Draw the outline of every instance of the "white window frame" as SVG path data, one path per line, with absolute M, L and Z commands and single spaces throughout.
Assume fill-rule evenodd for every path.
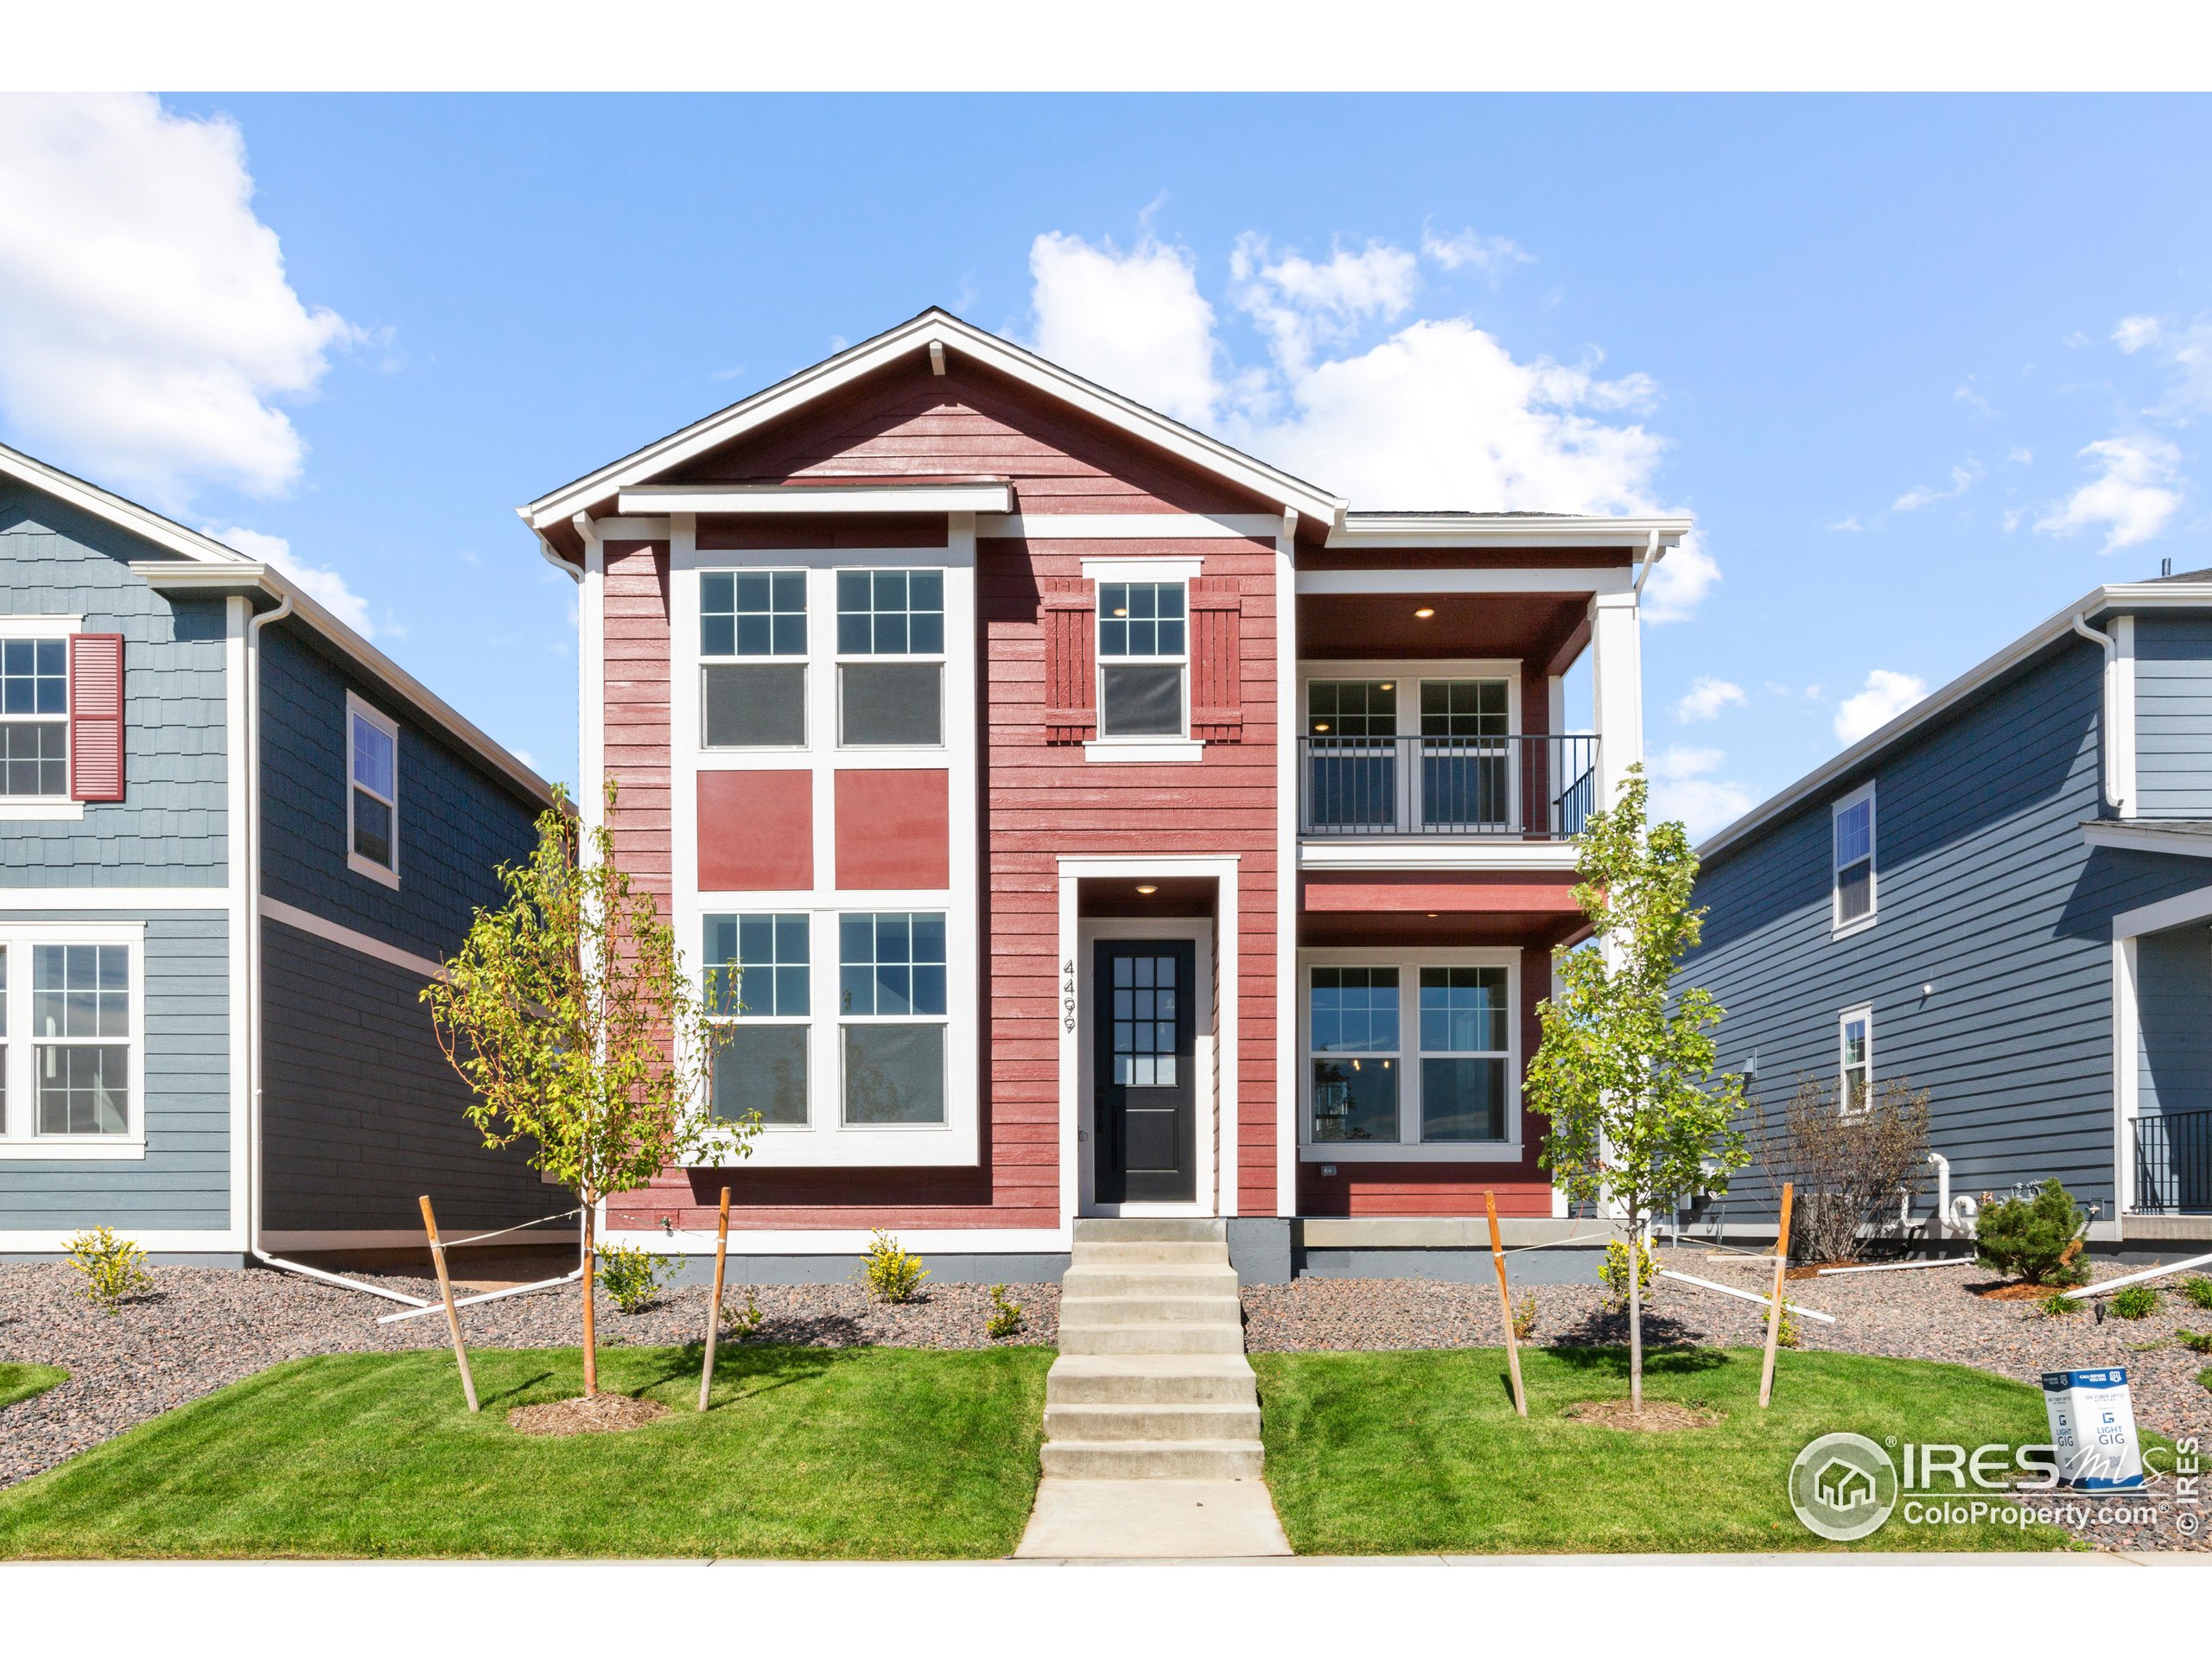
M 44 822 L 82 820 L 86 804 L 71 797 L 68 783 L 72 752 L 69 704 L 72 700 L 68 666 L 65 657 L 65 710 L 61 719 L 65 734 L 64 789 L 60 794 L 22 797 L 0 796 L 0 822 Z M 67 639 L 83 631 L 81 616 L 38 615 L 0 615 L 0 639 Z M 0 713 L 0 720 L 12 723 L 24 717 L 9 717 Z
M 1190 602 L 1190 586 L 1203 572 L 1203 560 L 1185 558 L 1085 558 L 1081 563 L 1082 574 L 1096 589 L 1092 613 L 1093 695 L 1097 734 L 1085 742 L 1086 760 L 1100 761 L 1195 761 L 1200 758 L 1205 745 L 1191 735 L 1192 681 L 1192 662 L 1194 627 Z M 1180 723 L 1177 734 L 1108 735 L 1105 732 L 1104 674 L 1109 660 L 1103 652 L 1103 588 L 1109 582 L 1181 586 L 1184 595 L 1185 650 L 1178 656 L 1113 657 L 1111 664 L 1117 666 L 1179 666 L 1181 670 Z
M 1299 1157 L 1304 1162 L 1518 1162 L 1523 1159 L 1521 951 L 1516 946 L 1493 947 L 1321 949 L 1300 952 L 1297 980 Z M 1319 1141 L 1314 1139 L 1311 1017 L 1313 969 L 1354 966 L 1395 967 L 1400 973 L 1400 1029 L 1398 1047 L 1391 1056 L 1402 1066 L 1399 1088 L 1399 1140 L 1392 1142 Z M 1425 1141 L 1421 1140 L 1419 1013 L 1419 971 L 1427 967 L 1491 967 L 1505 970 L 1507 1009 L 1505 1139 L 1493 1141 Z
M 1298 666 L 1295 738 L 1310 736 L 1310 693 L 1313 683 L 1392 681 L 1395 697 L 1395 732 L 1400 740 L 1421 737 L 1421 686 L 1429 682 L 1503 682 L 1506 687 L 1507 735 L 1524 734 L 1522 690 L 1522 663 L 1516 658 L 1414 660 L 1347 659 L 1344 661 L 1304 660 Z M 1514 761 L 1509 747 L 1508 776 L 1510 822 L 1522 823 L 1521 766 Z M 1400 804 L 1409 815 L 1419 817 L 1419 767 L 1413 767 L 1401 786 L 1406 792 Z M 1513 838 L 1499 836 L 1501 844 Z
M 805 1135 L 815 1127 L 817 1055 L 814 1029 L 818 998 L 814 915 L 798 905 L 775 909 L 757 904 L 741 907 L 706 906 L 701 911 L 699 939 L 702 989 L 707 974 L 724 965 L 709 959 L 705 947 L 705 924 L 723 917 L 740 921 L 747 917 L 798 916 L 807 931 L 808 1014 L 709 1014 L 709 1022 L 715 1025 L 798 1027 L 806 1030 L 807 1117 L 799 1123 L 761 1123 L 761 1135 Z M 712 1112 L 712 1077 L 709 1077 L 706 1110 L 710 1119 Z M 742 1001 L 742 975 L 737 992 Z
M 697 750 L 705 754 L 784 755 L 805 753 L 810 747 L 815 726 L 813 660 L 822 632 L 817 624 L 820 593 L 806 567 L 789 560 L 756 566 L 734 562 L 734 556 L 717 555 L 701 560 L 689 583 L 692 602 L 689 634 L 694 651 L 694 678 L 697 691 L 697 715 L 694 735 Z M 804 616 L 807 648 L 799 652 L 736 653 L 709 655 L 704 652 L 701 579 L 709 575 L 798 575 L 806 584 Z M 710 666 L 746 666 L 750 665 L 796 665 L 801 668 L 801 739 L 797 744 L 708 747 L 704 728 L 705 674 Z M 831 619 L 833 648 L 835 615 L 833 594 Z
M 1853 1109 L 1849 1103 L 1848 1084 L 1853 1070 L 1864 1070 L 1865 1090 L 1859 1109 L 1866 1109 L 1873 1101 L 1874 1065 L 1874 1021 L 1872 1003 L 1861 1003 L 1844 1009 L 1839 1013 L 1837 1025 L 1838 1103 L 1840 1111 L 1849 1114 Z M 1853 1022 L 1863 1023 L 1865 1029 L 1865 1057 L 1859 1066 L 1854 1069 L 1848 1061 L 1848 1029 Z
M 942 753 L 946 748 L 951 715 L 946 686 L 947 640 L 941 631 L 941 647 L 937 652 L 845 652 L 837 636 L 841 630 L 842 611 L 832 609 L 831 669 L 836 712 L 832 747 L 846 753 L 875 753 L 907 752 Z M 938 671 L 939 736 L 934 744 L 848 744 L 842 725 L 843 670 L 850 664 L 935 664 Z M 946 575 L 942 564 L 914 563 L 903 564 L 884 563 L 840 567 L 837 575 L 865 574 L 872 579 L 878 573 L 935 573 L 943 580 Z M 941 603 L 950 604 L 949 592 L 941 593 Z
M 1878 837 L 1878 812 L 1876 780 L 1871 779 L 1832 802 L 1829 844 L 1830 861 L 1831 938 L 1840 938 L 1872 928 L 1879 916 Z M 1865 915 L 1845 921 L 1840 912 L 1842 867 L 1837 860 L 1836 836 L 1841 816 L 1863 802 L 1867 809 L 1868 908 Z
M 835 947 L 830 972 L 833 993 L 829 1021 L 834 1046 L 835 1119 L 838 1128 L 846 1134 L 908 1135 L 946 1134 L 957 1117 L 952 1093 L 954 1058 L 950 1014 L 959 989 L 953 978 L 952 916 L 936 906 L 874 905 L 849 903 L 829 918 Z M 946 1013 L 940 1014 L 848 1014 L 842 1008 L 842 923 L 849 916 L 935 914 L 944 925 L 946 960 Z M 845 1030 L 853 1026 L 935 1026 L 944 1030 L 942 1077 L 944 1112 L 938 1122 L 896 1123 L 855 1123 L 846 1116 Z
M 8 954 L 4 1052 L 5 1102 L 0 1109 L 0 1160 L 79 1161 L 102 1160 L 143 1160 L 146 1154 L 144 975 L 144 925 L 140 922 L 0 922 L 0 945 Z M 126 1066 L 129 1127 L 124 1135 L 60 1135 L 36 1134 L 35 1052 L 40 1045 L 32 1026 L 32 951 L 36 945 L 123 945 L 129 950 L 128 995 L 130 1027 Z
M 397 722 L 349 690 L 346 696 L 345 842 L 348 869 L 396 890 L 400 885 L 401 816 L 399 800 L 401 791 L 399 728 Z M 389 868 L 358 852 L 355 832 L 355 791 L 365 788 L 358 783 L 355 768 L 356 720 L 364 720 L 387 737 L 392 747 L 392 798 L 386 803 L 391 815 L 391 861 Z M 365 791 L 374 798 L 381 799 L 372 789 Z

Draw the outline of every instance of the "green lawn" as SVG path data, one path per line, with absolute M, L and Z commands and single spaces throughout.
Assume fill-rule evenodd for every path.
M 1560 1414 L 1575 1402 L 1626 1397 L 1626 1358 L 1623 1350 L 1522 1350 L 1530 1418 L 1514 1416 L 1503 1350 L 1256 1354 L 1268 1480 L 1291 1543 L 1301 1554 L 1770 1551 L 1834 1548 L 1802 1527 L 1789 1504 L 1786 1476 L 1796 1454 L 1818 1434 L 1843 1429 L 1898 1441 L 2042 1443 L 2049 1439 L 2041 1395 L 2025 1386 L 1962 1367 L 1824 1352 L 1786 1352 L 1780 1357 L 1773 1408 L 1758 1408 L 1758 1352 L 1709 1350 L 1648 1356 L 1645 1398 L 1699 1404 L 1726 1415 L 1709 1427 L 1648 1434 L 1576 1424 Z M 1907 1527 L 1901 1512 L 1857 1548 L 1874 1549 L 2034 1549 L 2065 1546 L 2055 1528 Z
M 0 1362 L 0 1409 L 37 1395 L 67 1380 L 70 1373 L 61 1368 L 39 1364 Z
M 0 1496 L 0 1558 L 165 1556 L 702 1556 L 903 1558 L 988 1557 L 1009 1553 L 1024 1529 L 1037 1487 L 1045 1375 L 1053 1352 L 1037 1347 L 952 1351 L 728 1347 L 719 1357 L 712 1408 L 697 1413 L 698 1350 L 620 1347 L 601 1351 L 601 1388 L 662 1400 L 673 1414 L 631 1432 L 553 1439 L 518 1436 L 504 1421 L 512 1407 L 581 1393 L 579 1351 L 476 1351 L 471 1356 L 484 1411 L 467 1414 L 449 1352 L 313 1357 L 283 1364 L 161 1417 Z

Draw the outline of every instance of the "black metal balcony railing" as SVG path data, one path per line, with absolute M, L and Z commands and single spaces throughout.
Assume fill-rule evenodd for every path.
M 2212 1213 L 2212 1109 L 2137 1118 L 2134 1122 L 2134 1211 L 2145 1214 Z
M 1598 737 L 1503 734 L 1475 737 L 1300 737 L 1300 834 L 1308 836 L 1498 836 L 1565 839 L 1578 834 L 1595 804 Z

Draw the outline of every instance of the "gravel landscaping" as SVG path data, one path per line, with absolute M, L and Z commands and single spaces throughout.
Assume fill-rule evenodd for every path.
M 20 1481 L 143 1421 L 287 1359 L 310 1355 L 443 1346 L 448 1339 L 442 1314 L 384 1326 L 375 1321 L 399 1305 L 276 1271 L 153 1267 L 155 1292 L 108 1316 L 75 1295 L 80 1275 L 67 1264 L 0 1264 L 0 1360 L 62 1366 L 70 1380 L 0 1413 L 0 1488 Z M 743 1313 L 751 1297 L 762 1316 L 749 1341 L 822 1346 L 988 1347 L 988 1286 L 927 1283 L 910 1305 L 877 1305 L 856 1283 L 810 1286 L 725 1287 L 725 1313 Z M 575 1346 L 580 1339 L 580 1296 L 571 1287 L 463 1308 L 464 1332 L 471 1346 L 522 1348 Z M 706 1287 L 671 1287 L 651 1309 L 625 1316 L 601 1294 L 596 1300 L 601 1343 L 656 1345 L 696 1342 L 705 1319 Z M 1058 1287 L 1016 1286 L 1007 1291 L 1027 1316 L 1016 1342 L 1050 1345 L 1057 1341 Z M 372 1281 L 435 1300 L 435 1281 L 381 1275 Z

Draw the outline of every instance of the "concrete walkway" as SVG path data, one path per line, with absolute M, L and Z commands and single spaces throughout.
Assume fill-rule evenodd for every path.
M 1291 1550 L 1263 1480 L 1109 1479 L 1047 1478 L 1040 1483 L 1035 1509 L 1015 1555 L 1017 1559 L 1085 1560 L 1237 1559 L 1291 1556 Z

